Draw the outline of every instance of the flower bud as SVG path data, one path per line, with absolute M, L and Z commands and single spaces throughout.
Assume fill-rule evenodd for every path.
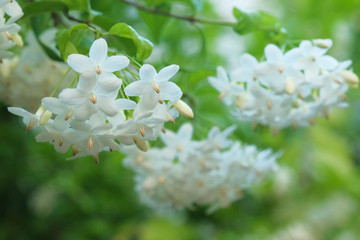
M 16 44 L 17 46 L 22 47 L 23 47 L 24 43 L 23 45 L 23 41 L 21 37 L 18 33 L 15 33 L 11 34 L 12 39 Z
M 295 84 L 293 80 L 288 78 L 285 81 L 285 91 L 290 95 L 294 93 L 295 89 Z
M 358 88 L 359 79 L 358 76 L 351 71 L 347 70 L 343 70 L 345 71 L 340 72 L 340 74 L 344 79 L 349 86 L 353 88 Z
M 134 142 L 139 149 L 144 152 L 145 152 L 149 149 L 149 145 L 148 141 L 143 140 L 136 136 L 133 137 Z
M 327 39 L 316 39 L 314 40 L 313 41 L 313 42 L 316 46 L 320 48 L 327 49 L 331 47 L 332 45 L 332 44 L 331 40 Z
M 41 125 L 45 125 L 50 119 L 52 115 L 52 112 L 51 112 L 47 110 L 41 115 L 39 123 Z
M 177 100 L 179 101 L 175 102 L 174 106 L 177 111 L 182 115 L 185 117 L 189 118 L 193 118 L 194 116 L 192 109 L 183 101 L 181 100 Z

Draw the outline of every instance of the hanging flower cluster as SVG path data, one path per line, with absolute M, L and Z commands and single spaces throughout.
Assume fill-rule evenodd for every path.
M 36 39 L 33 33 L 29 32 L 27 35 L 27 44 L 21 51 L 20 56 L 14 56 L 8 59 L 4 59 L 0 67 L 0 98 L 6 103 L 11 106 L 19 106 L 27 109 L 36 110 L 38 107 L 39 103 L 44 96 L 49 96 L 51 92 L 64 76 L 68 68 L 67 64 L 53 61 L 43 52 Z
M 234 131 L 234 127 L 230 127 L 222 132 L 217 127 L 213 127 L 210 131 L 207 139 L 200 141 L 192 140 L 193 128 L 191 124 L 185 124 L 175 133 L 167 130 L 165 134 L 159 135 L 166 146 L 162 148 L 151 148 L 148 152 L 143 152 L 134 147 L 124 147 L 123 151 L 127 154 L 124 164 L 135 171 L 136 188 L 145 204 L 155 208 L 170 206 L 182 208 L 191 208 L 197 205 L 208 206 L 209 213 L 226 206 L 242 197 L 242 191 L 263 178 L 266 173 L 274 171 L 277 167 L 276 160 L 280 154 L 275 154 L 269 149 L 260 151 L 254 145 L 244 146 L 239 142 L 228 139 L 229 135 Z
M 64 153 L 72 146 L 74 158 L 88 155 L 93 156 L 96 162 L 98 161 L 98 153 L 104 150 L 120 150 L 120 144 L 130 145 L 135 143 L 141 150 L 148 150 L 147 140 L 155 140 L 163 128 L 164 122 L 173 121 L 179 113 L 173 108 L 174 102 L 178 105 L 184 103 L 179 99 L 182 95 L 181 89 L 175 84 L 168 81 L 180 69 L 176 64 L 166 67 L 157 73 L 153 66 L 146 64 L 141 67 L 139 71 L 140 80 L 132 82 L 123 89 L 126 95 L 120 91 L 124 98 L 118 98 L 119 91 L 122 85 L 122 80 L 115 74 L 129 65 L 129 59 L 124 56 L 108 56 L 108 47 L 106 41 L 101 38 L 94 42 L 90 49 L 89 57 L 79 54 L 73 54 L 69 56 L 67 61 L 70 67 L 79 73 L 79 80 L 76 88 L 66 88 L 60 93 L 58 98 L 48 97 L 42 99 L 42 105 L 35 114 L 30 113 L 21 108 L 11 107 L 7 108 L 11 113 L 21 116 L 27 126 L 27 131 L 36 127 L 40 128 L 41 133 L 36 136 L 37 142 L 51 142 L 57 151 Z M 136 97 L 137 102 L 129 99 L 129 96 Z M 53 119 L 51 115 L 56 115 Z
M 307 40 L 302 41 L 299 46 L 284 53 L 276 46 L 272 44 L 267 45 L 265 49 L 265 61 L 259 62 L 251 55 L 245 54 L 240 57 L 240 66 L 228 74 L 221 66 L 217 68 L 217 77 L 209 77 L 209 83 L 220 92 L 219 98 L 227 105 L 233 107 L 233 113 L 240 121 L 252 121 L 255 126 L 258 124 L 271 126 L 275 130 L 291 126 L 307 126 L 315 122 L 317 115 L 328 117 L 330 107 L 343 107 L 347 106 L 345 93 L 349 87 L 357 88 L 359 79 L 349 68 L 351 64 L 350 60 L 340 62 L 326 53 L 333 43 L 330 39 L 319 39 L 312 42 Z
M 22 46 L 23 44 L 21 37 L 18 33 L 20 30 L 20 26 L 14 22 L 23 16 L 22 10 L 18 3 L 14 0 L 2 0 L 0 3 L 0 33 L 1 31 L 0 38 L 0 59 L 8 58 L 12 56 L 12 53 L 7 50 L 16 45 Z

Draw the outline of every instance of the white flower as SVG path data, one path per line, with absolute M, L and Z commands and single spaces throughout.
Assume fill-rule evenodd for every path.
M 276 170 L 277 166 L 275 160 L 279 157 L 269 150 L 259 151 L 255 146 L 243 146 L 238 142 L 228 141 L 227 136 L 234 130 L 233 126 L 221 133 L 217 128 L 212 129 L 207 139 L 200 141 L 191 140 L 193 127 L 189 124 L 184 124 L 177 133 L 168 131 L 161 137 L 166 146 L 160 149 L 152 148 L 145 153 L 133 147 L 126 147 L 122 149 L 127 155 L 124 164 L 135 171 L 136 190 L 145 204 L 156 209 L 167 207 L 186 208 L 192 208 L 196 205 L 207 206 L 209 213 L 227 206 L 242 197 L 242 190 L 251 187 L 254 183 L 258 182 L 268 173 Z M 222 141 L 229 149 L 220 149 L 216 147 L 217 143 L 214 139 Z M 212 151 L 197 146 L 207 144 Z
M 217 67 L 217 77 L 209 77 L 209 81 L 212 86 L 220 92 L 219 99 L 223 100 L 225 104 L 230 105 L 233 100 L 234 96 L 235 96 L 242 92 L 243 88 L 243 87 L 239 85 L 235 82 L 230 81 L 225 70 L 221 67 Z
M 15 107 L 8 107 L 8 111 L 18 116 L 23 117 L 23 121 L 24 123 L 27 127 L 26 131 L 30 131 L 33 128 L 38 126 L 42 115 L 45 111 L 46 110 L 42 107 L 39 108 L 35 114 L 33 114 L 21 108 Z
M 80 73 L 84 73 L 88 71 L 95 73 L 99 76 L 99 80 L 101 85 L 106 84 L 102 82 L 109 78 L 113 78 L 115 77 L 112 73 L 120 70 L 128 66 L 130 61 L 127 57 L 123 56 L 112 56 L 108 57 L 108 48 L 107 43 L 104 39 L 100 38 L 95 40 L 90 49 L 89 57 L 79 54 L 72 54 L 68 56 L 67 62 L 71 68 Z
M 65 89 L 59 94 L 59 98 L 64 102 L 78 107 L 75 113 L 75 117 L 80 120 L 85 120 L 98 111 L 102 112 L 109 116 L 115 116 L 119 111 L 115 103 L 115 99 L 118 93 L 121 82 L 117 78 L 107 79 L 108 85 L 112 85 L 111 90 L 113 91 L 109 92 L 105 91 L 98 83 L 95 75 L 91 72 L 86 72 L 80 76 L 78 87 L 74 89 Z
M 210 78 L 210 83 L 222 94 L 224 88 L 231 89 L 227 92 L 233 91 L 232 85 L 240 84 L 244 87 L 228 99 L 222 99 L 226 105 L 230 105 L 233 111 L 233 115 L 242 121 L 251 121 L 255 126 L 259 124 L 271 126 L 274 134 L 280 129 L 291 125 L 294 129 L 298 126 L 307 126 L 314 121 L 317 115 L 328 117 L 329 112 L 331 107 L 345 107 L 345 93 L 349 87 L 356 88 L 359 82 L 358 78 L 349 68 L 351 61 L 339 62 L 332 57 L 325 54 L 332 44 L 331 40 L 318 40 L 313 43 L 309 41 L 302 41 L 300 47 L 292 49 L 284 53 L 276 45 L 270 44 L 265 47 L 266 60 L 259 63 L 251 55 L 245 54 L 240 59 L 240 67 L 232 71 L 229 78 L 224 70 L 218 70 L 218 78 Z M 221 78 L 223 83 L 216 86 L 213 82 Z
M 174 83 L 167 81 L 172 77 L 178 72 L 179 66 L 175 65 L 171 65 L 162 69 L 158 74 L 153 66 L 148 64 L 144 64 L 139 71 L 140 81 L 135 81 L 128 85 L 124 90 L 126 95 L 131 96 L 139 96 L 141 97 L 148 94 L 154 98 L 158 96 L 163 100 L 168 100 L 175 101 L 179 99 L 182 94 L 181 89 Z

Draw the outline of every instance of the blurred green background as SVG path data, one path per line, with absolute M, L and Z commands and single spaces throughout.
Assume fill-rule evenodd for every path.
M 123 154 L 116 152 L 100 154 L 100 162 L 97 166 L 90 157 L 71 161 L 64 161 L 69 155 L 57 154 L 49 143 L 36 143 L 33 132 L 25 134 L 25 128 L 19 118 L 8 113 L 5 104 L 1 103 L 0 140 L 0 239 L 114 239 L 151 240 L 204 239 L 208 240 L 265 239 L 327 239 L 350 240 L 360 239 L 360 95 L 358 90 L 351 89 L 348 93 L 350 108 L 331 111 L 330 120 L 319 120 L 316 126 L 295 130 L 283 130 L 275 139 L 266 128 L 253 132 L 249 123 L 236 122 L 217 98 L 217 93 L 207 83 L 206 77 L 215 74 L 216 65 L 236 66 L 237 53 L 249 52 L 261 59 L 265 45 L 272 41 L 261 33 L 253 33 L 242 36 L 227 27 L 188 22 L 138 11 L 134 8 L 115 0 L 98 1 L 91 0 L 92 9 L 118 22 L 124 22 L 134 27 L 139 33 L 152 41 L 155 46 L 153 54 L 147 61 L 158 68 L 175 63 L 181 66 L 181 71 L 175 79 L 185 94 L 184 98 L 195 110 L 195 119 L 191 121 L 195 128 L 195 138 L 199 139 L 205 136 L 210 126 L 217 125 L 223 128 L 235 123 L 238 129 L 232 138 L 264 148 L 270 147 L 285 152 L 279 161 L 281 169 L 261 184 L 245 192 L 243 199 L 210 215 L 206 215 L 204 209 L 168 212 L 164 214 L 157 213 L 141 205 L 134 189 L 133 173 L 122 165 Z M 360 73 L 360 2 L 356 0 L 329 0 L 325 1 L 303 0 L 273 0 L 265 2 L 287 30 L 289 39 L 333 38 L 335 47 L 329 52 L 340 60 L 353 59 L 354 73 Z M 221 21 L 224 15 L 232 16 L 231 12 L 221 14 L 216 11 L 221 1 L 179 1 L 147 0 L 139 3 L 186 16 L 192 16 Z M 179 118 L 175 124 L 167 124 L 168 128 L 176 129 L 186 120 Z M 224 45 L 232 43 L 233 56 L 228 54 Z M 240 6 L 245 1 L 233 1 Z M 257 1 L 259 8 L 263 6 L 261 1 Z

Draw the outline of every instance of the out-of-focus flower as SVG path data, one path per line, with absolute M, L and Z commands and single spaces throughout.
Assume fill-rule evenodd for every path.
M 136 187 L 144 203 L 153 208 L 167 207 L 171 206 L 181 208 L 192 208 L 196 205 L 208 206 L 208 213 L 227 206 L 242 197 L 242 191 L 250 187 L 255 183 L 261 181 L 266 174 L 277 169 L 276 160 L 280 154 L 275 154 L 270 150 L 259 150 L 254 146 L 245 146 L 238 142 L 232 141 L 226 138 L 235 130 L 232 126 L 221 133 L 217 127 L 211 130 L 207 139 L 200 141 L 191 140 L 193 129 L 191 124 L 184 124 L 176 134 L 168 130 L 160 137 L 166 146 L 162 148 L 152 148 L 145 153 L 133 147 L 124 147 L 123 151 L 128 154 L 123 164 L 135 171 Z
M 284 53 L 276 45 L 270 44 L 265 48 L 265 61 L 258 63 L 255 58 L 248 54 L 243 55 L 240 59 L 240 66 L 228 74 L 219 66 L 216 77 L 209 77 L 209 83 L 220 92 L 220 97 L 226 105 L 232 106 L 233 115 L 242 121 L 250 121 L 256 124 L 269 125 L 275 130 L 291 126 L 307 126 L 313 123 L 315 118 L 319 115 L 328 117 L 331 107 L 343 107 L 347 106 L 345 94 L 349 86 L 354 88 L 358 86 L 359 79 L 349 68 L 351 61 L 339 62 L 334 58 L 325 54 L 332 45 L 332 41 L 328 39 L 318 39 L 313 42 L 305 40 L 301 42 L 300 46 Z

